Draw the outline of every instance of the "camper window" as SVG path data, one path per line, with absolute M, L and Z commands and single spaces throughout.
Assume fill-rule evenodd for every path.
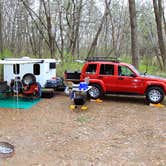
M 34 75 L 40 75 L 40 64 L 34 64 L 33 67 L 33 71 Z
M 53 62 L 49 64 L 49 68 L 51 69 L 55 69 L 56 67 L 56 63 Z
M 13 64 L 13 73 L 15 74 L 19 74 L 20 72 L 20 65 L 18 64 Z

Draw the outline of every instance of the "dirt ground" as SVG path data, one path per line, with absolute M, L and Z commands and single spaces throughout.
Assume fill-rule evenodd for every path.
M 133 97 L 123 97 L 109 96 L 105 97 L 102 103 L 97 103 L 93 101 L 85 103 L 88 107 L 88 111 L 80 111 L 79 107 L 76 111 L 71 111 L 69 107 L 72 102 L 69 98 L 61 93 L 57 93 L 53 99 L 43 99 L 36 105 L 30 109 L 26 110 L 4 109 L 0 109 L 0 141 L 7 141 L 15 146 L 15 154 L 10 158 L 4 159 L 0 159 L 0 166 L 166 166 L 166 108 L 157 108 L 146 105 L 143 98 Z

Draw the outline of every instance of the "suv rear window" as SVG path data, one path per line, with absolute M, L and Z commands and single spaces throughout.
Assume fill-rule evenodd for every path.
M 86 73 L 89 74 L 95 74 L 96 72 L 97 64 L 89 64 L 86 70 Z
M 114 75 L 114 65 L 106 64 L 101 64 L 100 70 L 100 74 L 103 75 Z

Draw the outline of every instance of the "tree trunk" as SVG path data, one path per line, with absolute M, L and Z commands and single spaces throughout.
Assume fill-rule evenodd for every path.
M 80 0 L 79 5 L 76 10 L 76 21 L 75 25 L 76 23 L 75 28 L 74 37 L 73 41 L 72 50 L 71 51 L 73 56 L 75 53 L 77 42 L 79 40 L 77 40 L 79 36 L 80 21 L 81 17 L 82 10 L 83 4 L 82 6 L 83 0 Z
M 115 28 L 113 19 L 111 11 L 109 11 L 109 13 L 111 24 L 112 32 L 111 30 L 112 40 L 112 45 L 111 54 L 113 51 L 113 53 L 117 59 L 116 49 L 115 36 Z
M 53 32 L 51 20 L 50 2 L 49 0 L 47 1 L 47 5 L 46 7 L 46 2 L 43 0 L 42 0 L 44 8 L 46 18 L 47 26 L 47 30 L 48 36 L 49 46 L 51 57 L 52 58 L 54 57 L 55 49 L 55 41 L 54 39 L 55 35 L 54 37 L 55 33 L 54 35 Z
M 99 26 L 94 38 L 91 45 L 89 50 L 87 56 L 88 57 L 92 55 L 93 55 L 94 52 L 97 45 L 98 39 L 100 34 L 102 30 L 102 29 L 105 19 L 107 16 L 109 12 L 109 8 L 108 8 L 111 2 L 111 0 L 108 1 L 110 2 L 105 1 L 105 3 L 106 5 L 104 14 L 102 18 Z
M 129 0 L 129 6 L 130 18 L 131 34 L 131 44 L 132 60 L 132 64 L 136 67 L 138 68 L 139 67 L 138 52 L 138 46 L 137 31 L 137 26 L 136 15 L 136 11 L 135 0 Z
M 59 51 L 62 62 L 64 61 L 64 43 L 63 30 L 64 32 L 63 25 L 63 15 L 62 6 L 61 6 L 59 1 L 58 0 L 59 14 L 59 23 L 60 37 L 60 44 Z
M 3 51 L 3 37 L 2 34 L 3 36 L 2 29 L 2 1 L 0 1 L 0 53 L 4 52 Z
M 43 40 L 41 35 L 39 32 L 38 37 L 38 47 L 37 45 L 38 53 L 38 58 L 42 58 L 42 54 L 41 56 L 42 52 L 42 42 Z M 42 2 L 43 1 L 39 0 L 39 18 L 42 19 Z M 41 28 L 42 28 L 42 27 L 41 26 Z
M 166 16 L 164 9 L 163 11 L 163 16 L 164 26 L 164 30 L 166 36 L 166 21 L 165 14 Z
M 155 16 L 157 28 L 158 39 L 159 49 L 160 47 L 160 52 L 162 57 L 163 63 L 165 65 L 163 65 L 166 70 L 166 52 L 164 42 L 162 27 L 162 0 L 158 0 L 157 2 L 157 0 L 153 0 L 153 4 Z

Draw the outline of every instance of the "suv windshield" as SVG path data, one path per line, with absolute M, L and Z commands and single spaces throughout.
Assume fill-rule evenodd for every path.
M 139 71 L 132 65 L 130 65 L 130 67 L 133 71 L 134 72 L 138 75 L 140 75 Z

